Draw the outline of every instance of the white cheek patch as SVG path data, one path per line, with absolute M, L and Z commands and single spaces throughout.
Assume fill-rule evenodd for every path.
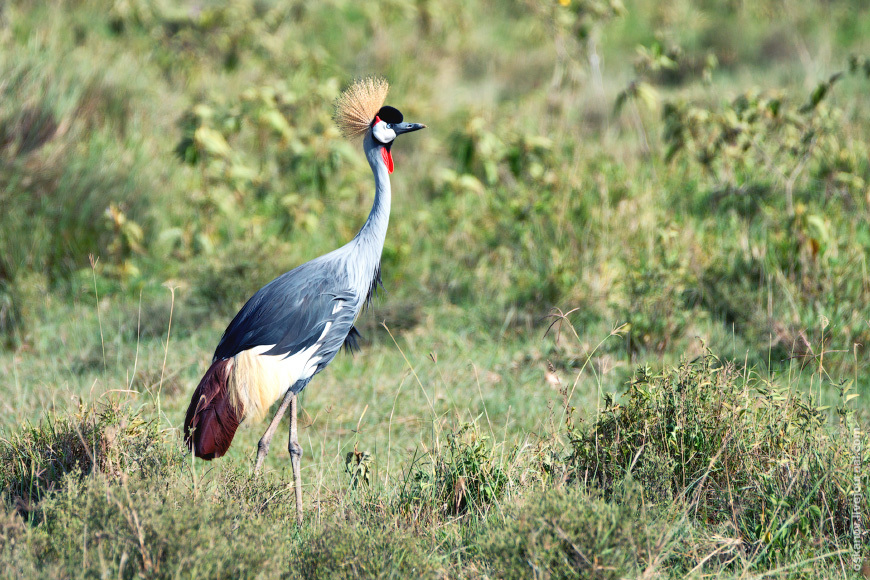
M 380 120 L 372 129 L 372 133 L 376 140 L 384 144 L 392 142 L 396 137 L 396 133 L 390 128 L 388 126 L 386 122 Z

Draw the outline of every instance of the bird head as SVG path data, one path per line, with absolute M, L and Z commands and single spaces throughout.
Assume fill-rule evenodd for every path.
M 419 130 L 425 128 L 425 125 L 417 123 L 409 123 L 403 122 L 403 114 L 397 109 L 390 106 L 384 106 L 379 109 L 378 113 L 372 121 L 371 126 L 371 132 L 374 141 L 383 146 L 382 155 L 389 172 L 392 173 L 394 166 L 391 151 L 391 146 L 398 135 Z
M 426 128 L 421 124 L 404 122 L 402 113 L 396 108 L 383 105 L 389 86 L 384 79 L 372 77 L 358 80 L 340 95 L 336 102 L 334 119 L 344 136 L 350 138 L 362 135 L 371 135 L 372 145 L 380 148 L 383 160 L 389 172 L 393 172 L 393 162 L 390 148 L 398 135 Z

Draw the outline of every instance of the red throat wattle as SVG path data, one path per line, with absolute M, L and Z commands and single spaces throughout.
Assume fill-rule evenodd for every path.
M 386 147 L 382 147 L 382 157 L 387 168 L 389 173 L 392 174 L 394 167 L 393 161 L 390 150 Z M 372 127 L 381 121 L 379 116 L 375 116 L 374 120 L 372 122 Z
M 382 156 L 390 174 L 392 174 L 394 169 L 394 165 L 392 157 L 390 150 L 383 146 L 382 151 Z

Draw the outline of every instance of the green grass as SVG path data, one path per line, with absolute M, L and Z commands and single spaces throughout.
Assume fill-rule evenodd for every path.
M 183 4 L 73 0 L 60 3 L 7 2 L 0 7 L 0 397 L 1 560 L 7 577 L 367 577 L 392 578 L 849 577 L 852 427 L 865 443 L 870 391 L 870 194 L 867 8 L 853 2 L 613 2 L 359 2 L 290 3 L 242 0 Z M 355 75 L 384 74 L 393 85 L 388 102 L 429 127 L 395 146 L 394 204 L 382 265 L 386 290 L 360 320 L 363 352 L 339 356 L 300 398 L 306 523 L 296 529 L 287 446 L 273 445 L 264 478 L 251 478 L 250 467 L 263 424 L 241 428 L 227 457 L 210 464 L 184 454 L 179 431 L 186 404 L 228 320 L 250 294 L 279 273 L 345 243 L 364 222 L 371 203 L 371 176 L 358 147 L 341 139 L 331 122 L 332 100 Z M 858 454 L 861 485 L 867 483 L 866 450 Z M 844 71 L 822 96 L 817 88 Z

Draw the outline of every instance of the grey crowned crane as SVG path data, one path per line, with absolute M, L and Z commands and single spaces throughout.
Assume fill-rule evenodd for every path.
M 297 520 L 302 522 L 302 501 L 300 463 L 302 452 L 297 433 L 297 396 L 317 374 L 331 362 L 343 345 L 355 348 L 358 335 L 354 322 L 380 282 L 380 261 L 388 225 L 391 200 L 390 175 L 394 167 L 390 149 L 398 135 L 422 129 L 426 125 L 403 122 L 403 113 L 392 107 L 383 105 L 389 85 L 382 79 L 369 78 L 355 82 L 336 101 L 335 121 L 346 138 L 363 136 L 363 149 L 374 175 L 375 187 L 374 203 L 365 223 L 357 235 L 344 246 L 301 265 L 273 280 L 254 294 L 229 324 L 216 348 L 211 364 L 193 394 L 186 415 L 184 426 L 185 442 L 196 456 L 208 460 L 220 457 L 226 453 L 241 422 L 261 419 L 275 402 L 282 401 L 259 443 L 254 471 L 259 473 L 282 415 L 290 408 L 289 448 L 295 488 Z

